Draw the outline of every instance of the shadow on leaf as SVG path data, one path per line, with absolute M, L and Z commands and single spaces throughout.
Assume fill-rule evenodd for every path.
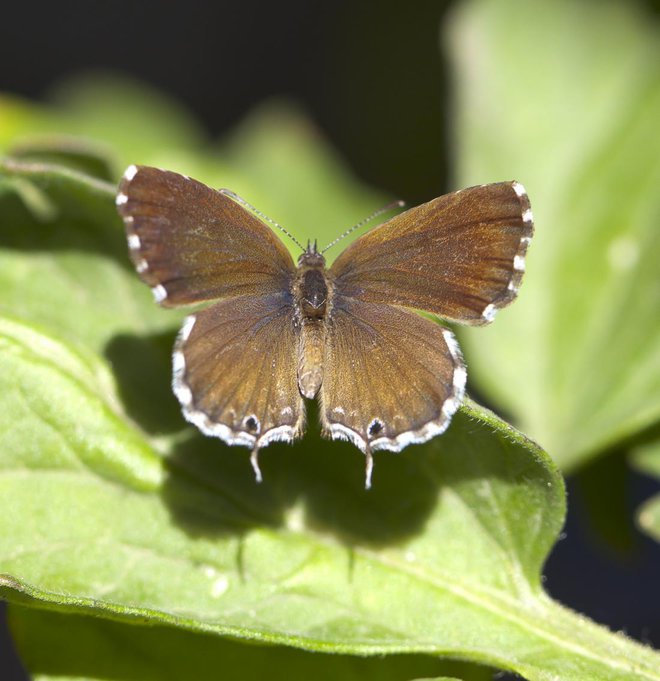
M 503 430 L 495 429 L 459 410 L 447 432 L 425 444 L 411 446 L 398 454 L 385 451 L 376 453 L 373 489 L 364 490 L 364 460 L 361 453 L 349 443 L 328 441 L 320 438 L 317 403 L 308 401 L 308 427 L 304 438 L 293 446 L 278 442 L 262 450 L 259 457 L 265 482 L 257 485 L 249 461 L 249 449 L 224 444 L 220 439 L 205 437 L 191 426 L 172 439 L 166 466 L 168 472 L 161 494 L 174 522 L 194 537 L 241 535 L 255 527 L 291 527 L 330 535 L 347 547 L 378 547 L 395 545 L 421 533 L 437 504 L 441 503 L 444 487 L 459 497 L 465 488 L 466 504 L 474 504 L 475 479 L 498 480 L 510 488 L 522 487 L 526 478 L 538 476 L 538 465 L 532 456 Z M 106 348 L 127 411 L 147 432 L 164 434 L 179 431 L 184 422 L 169 385 L 171 373 L 170 351 L 174 337 L 172 333 L 144 337 L 116 336 Z
M 173 331 L 160 334 L 141 336 L 122 334 L 116 336 L 106 345 L 105 354 L 113 369 L 122 401 L 128 414 L 149 434 L 165 434 L 180 431 L 183 425 L 183 420 L 178 403 L 171 389 L 171 355 L 176 333 Z
M 520 447 L 460 412 L 446 434 L 424 445 L 410 447 L 400 454 L 377 452 L 373 489 L 364 490 L 363 456 L 348 443 L 321 440 L 317 428 L 311 428 L 302 441 L 294 445 L 276 444 L 263 450 L 261 459 L 264 482 L 257 485 L 248 461 L 248 450 L 195 434 L 175 447 L 168 464 L 169 475 L 161 492 L 174 521 L 194 536 L 242 532 L 257 526 L 287 526 L 295 531 L 306 527 L 312 532 L 330 535 L 347 547 L 363 546 L 373 548 L 396 545 L 423 532 L 426 523 L 442 497 L 443 488 L 452 487 L 452 493 L 460 495 L 464 487 L 468 497 L 474 494 L 475 479 L 498 480 L 513 488 L 522 486 L 527 475 L 535 476 L 537 463 Z
M 0 231 L 0 247 L 16 250 L 55 253 L 62 251 L 83 251 L 111 257 L 128 269 L 134 269 L 128 258 L 125 234 L 111 196 L 94 195 L 83 186 L 60 187 L 55 176 L 51 185 L 40 183 L 28 176 L 24 177 L 17 176 L 5 180 L 0 186 L 0 213 L 3 217 L 3 225 Z

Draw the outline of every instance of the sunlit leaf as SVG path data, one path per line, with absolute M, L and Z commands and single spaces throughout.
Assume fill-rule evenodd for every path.
M 458 101 L 455 112 L 457 179 L 459 185 L 514 179 L 524 182 L 531 199 L 537 228 L 519 300 L 489 327 L 464 333 L 473 379 L 568 469 L 654 424 L 660 415 L 660 240 L 656 231 L 660 218 L 660 137 L 656 131 L 660 116 L 660 34 L 656 23 L 641 15 L 636 3 L 522 2 L 515 0 L 477 0 L 460 4 L 449 30 Z

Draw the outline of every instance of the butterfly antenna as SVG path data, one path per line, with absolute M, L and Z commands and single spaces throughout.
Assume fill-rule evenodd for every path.
M 233 192 L 227 189 L 220 189 L 219 192 L 229 197 L 245 207 L 265 221 L 277 228 L 287 236 L 303 251 L 305 251 L 305 249 L 295 237 L 278 223 L 253 206 Z
M 405 202 L 400 200 L 396 200 L 379 209 L 369 216 L 351 227 L 341 234 L 334 240 L 322 249 L 321 253 L 325 253 L 329 249 L 354 231 L 360 228 L 375 218 L 384 213 L 392 210 L 396 208 L 400 208 L 405 206 Z

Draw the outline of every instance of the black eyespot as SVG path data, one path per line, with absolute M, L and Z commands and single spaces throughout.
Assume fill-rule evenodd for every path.
M 256 432 L 258 428 L 258 423 L 257 419 L 253 416 L 250 416 L 246 418 L 245 422 L 245 426 L 248 431 L 252 432 Z
M 377 436 L 383 429 L 383 424 L 379 419 L 374 419 L 370 424 L 368 428 L 368 435 L 371 437 Z

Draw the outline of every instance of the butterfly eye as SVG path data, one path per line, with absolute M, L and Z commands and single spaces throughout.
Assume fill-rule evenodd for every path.
M 383 424 L 378 418 L 374 418 L 370 424 L 369 423 L 368 432 L 369 436 L 372 437 L 376 436 L 382 432 L 383 428 Z

